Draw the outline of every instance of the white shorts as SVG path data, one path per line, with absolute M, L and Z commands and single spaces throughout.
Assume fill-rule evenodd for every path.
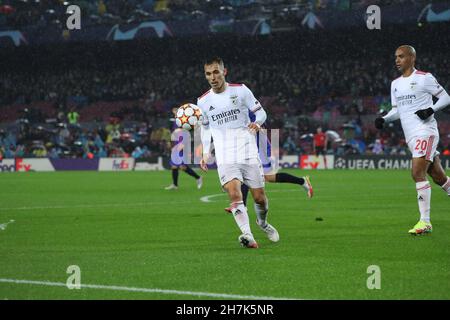
M 254 164 L 243 164 L 239 163 L 233 164 L 223 164 L 218 166 L 218 173 L 220 182 L 223 187 L 227 182 L 228 182 L 234 179 L 237 179 L 248 186 L 250 188 L 263 188 L 265 184 L 264 173 L 262 165 L 258 159 L 258 162 Z
M 439 136 L 432 135 L 430 136 L 420 136 L 412 138 L 408 143 L 408 146 L 412 154 L 412 157 L 415 158 L 425 157 L 426 160 L 433 162 L 435 157 L 441 154 L 436 150 L 439 140 Z

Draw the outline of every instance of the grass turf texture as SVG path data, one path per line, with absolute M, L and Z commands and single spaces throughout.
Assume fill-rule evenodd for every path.
M 66 270 L 69 265 L 81 266 L 81 283 L 247 295 L 311 299 L 450 299 L 450 222 L 449 199 L 438 186 L 433 185 L 432 202 L 433 234 L 424 236 L 411 236 L 406 233 L 418 220 L 416 193 L 409 171 L 309 171 L 315 191 L 314 199 L 308 200 L 303 189 L 293 184 L 266 184 L 270 203 L 269 221 L 279 230 L 281 239 L 279 243 L 271 243 L 257 227 L 252 202 L 248 205 L 254 234 L 260 246 L 258 250 L 240 248 L 237 239 L 240 233 L 232 217 L 222 210 L 228 203 L 225 193 L 212 198 L 210 203 L 201 202 L 199 197 L 221 193 L 216 170 L 204 175 L 204 189 L 196 190 L 195 180 L 181 172 L 178 191 L 167 191 L 162 188 L 171 183 L 170 172 L 128 172 L 118 173 L 96 172 L 19 173 L 0 174 L 0 224 L 13 220 L 0 234 L 0 278 L 60 282 L 65 283 L 68 277 Z M 143 293 L 94 289 L 69 290 L 65 287 L 53 287 L 23 284 L 0 283 L 0 299 L 213 299 L 203 297 L 155 293 Z M 369 290 L 366 285 L 369 265 L 378 265 L 381 269 L 381 290 Z M 296 170 L 284 170 L 292 174 L 301 175 L 307 173 Z

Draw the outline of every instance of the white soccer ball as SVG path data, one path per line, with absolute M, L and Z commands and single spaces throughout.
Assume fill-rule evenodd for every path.
M 199 107 L 190 103 L 188 103 L 183 105 L 178 108 L 175 121 L 177 126 L 185 130 L 192 130 L 196 125 L 202 121 L 202 115 L 201 111 Z

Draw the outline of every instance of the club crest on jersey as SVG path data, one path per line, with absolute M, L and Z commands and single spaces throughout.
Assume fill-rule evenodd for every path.
M 233 95 L 231 96 L 230 97 L 231 101 L 233 105 L 233 106 L 237 106 L 238 98 L 238 96 L 237 95 Z

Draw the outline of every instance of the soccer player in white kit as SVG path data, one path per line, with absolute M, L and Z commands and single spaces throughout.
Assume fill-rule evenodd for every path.
M 216 160 L 220 182 L 223 188 L 228 194 L 231 204 L 231 210 L 234 218 L 242 233 L 238 239 L 241 245 L 248 248 L 259 248 L 251 231 L 247 209 L 243 202 L 241 190 L 241 183 L 248 185 L 254 200 L 258 226 L 265 232 L 269 239 L 274 242 L 279 241 L 279 235 L 276 229 L 267 222 L 268 202 L 264 189 L 264 174 L 256 143 L 256 133 L 264 122 L 267 116 L 259 101 L 255 99 L 253 94 L 244 84 L 230 84 L 225 81 L 227 71 L 221 58 L 216 57 L 204 62 L 204 75 L 212 88 L 198 98 L 197 105 L 201 109 L 203 117 L 202 126 L 202 135 L 203 156 L 200 163 L 201 169 L 207 171 L 207 163 L 210 155 L 211 135 L 214 142 Z M 249 110 L 255 113 L 256 118 L 252 123 L 249 118 Z
M 432 180 L 441 187 L 450 197 L 450 179 L 446 174 L 441 165 L 437 148 L 439 137 L 437 123 L 433 115 L 437 111 L 442 109 L 450 104 L 450 98 L 446 91 L 440 85 L 431 73 L 415 70 L 416 51 L 412 46 L 402 45 L 395 51 L 395 60 L 397 68 L 403 75 L 391 82 L 391 90 L 392 110 L 386 115 L 375 120 L 375 128 L 382 129 L 385 122 L 389 122 L 400 119 L 407 143 L 412 155 L 412 177 L 416 184 L 418 204 L 420 215 L 420 221 L 408 232 L 414 235 L 432 232 L 432 225 L 430 219 L 431 186 L 427 179 L 427 173 L 431 176 Z M 432 95 L 439 99 L 433 106 Z

